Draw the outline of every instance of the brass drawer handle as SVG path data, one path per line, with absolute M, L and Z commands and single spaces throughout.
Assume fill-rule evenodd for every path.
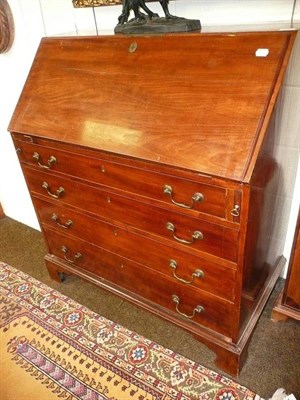
M 64 223 L 66 224 L 62 224 L 60 221 L 58 216 L 54 213 L 53 213 L 51 217 L 52 220 L 60 227 L 66 229 L 70 228 L 73 223 L 73 221 L 69 219 Z
M 201 240 L 205 237 L 204 236 L 201 231 L 194 231 L 193 235 L 192 236 L 192 240 L 190 241 L 183 239 L 180 238 L 175 235 L 175 229 L 176 229 L 173 223 L 169 222 L 167 222 L 166 227 L 167 230 L 172 232 L 173 234 L 173 238 L 177 241 L 184 244 L 190 244 L 195 243 L 193 242 L 197 240 Z
M 182 316 L 186 318 L 190 319 L 194 318 L 196 313 L 203 313 L 205 310 L 203 306 L 199 305 L 197 305 L 194 309 L 192 314 L 190 315 L 185 314 L 180 311 L 179 308 L 180 300 L 178 296 L 176 295 L 172 295 L 172 300 L 176 305 L 176 309 L 177 313 L 178 313 Z
M 64 193 L 64 189 L 63 187 L 59 187 L 56 192 L 56 194 L 51 192 L 50 187 L 48 183 L 44 181 L 42 185 L 42 188 L 44 188 L 50 196 L 57 199 L 61 197 Z
M 50 158 L 48 160 L 48 165 L 43 164 L 40 162 L 41 158 L 39 154 L 40 153 L 34 152 L 33 155 L 33 159 L 37 161 L 38 166 L 45 169 L 50 169 L 56 162 L 57 161 L 55 157 L 54 156 L 50 156 Z
M 193 195 L 191 199 L 191 205 L 187 205 L 183 203 L 176 202 L 173 198 L 173 188 L 169 185 L 164 185 L 163 189 L 163 193 L 170 196 L 171 200 L 172 203 L 180 207 L 188 209 L 192 209 L 197 202 L 201 202 L 204 200 L 204 196 L 202 195 L 203 194 L 198 192 Z
M 238 217 L 240 214 L 240 209 L 239 205 L 234 205 L 234 207 L 231 211 L 231 215 L 235 217 Z
M 204 278 L 204 273 L 202 270 L 198 269 L 195 270 L 192 275 L 191 280 L 188 281 L 184 279 L 179 277 L 176 275 L 177 263 L 176 261 L 171 259 L 169 262 L 169 265 L 173 271 L 173 276 L 179 281 L 186 284 L 190 284 L 193 283 L 195 278 Z
M 73 259 L 68 258 L 67 254 L 69 253 L 69 249 L 65 246 L 63 246 L 62 245 L 61 250 L 64 254 L 64 259 L 69 262 L 71 263 L 75 263 L 76 261 L 77 260 L 82 257 L 82 254 L 78 252 L 74 255 Z

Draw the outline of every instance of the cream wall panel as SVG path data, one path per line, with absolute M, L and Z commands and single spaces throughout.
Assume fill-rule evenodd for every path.
M 39 0 L 28 0 L 24 1 L 13 1 L 20 10 L 20 21 L 16 20 L 16 16 L 14 12 L 13 12 L 16 25 L 16 38 L 18 41 L 26 39 L 28 47 L 34 49 L 37 47 L 41 36 L 45 35 L 44 23 L 42 17 L 40 4 Z
M 39 227 L 29 195 L 27 189 L 11 139 L 7 129 L 11 116 L 28 73 L 39 42 L 41 37 L 44 33 L 43 22 L 41 14 L 39 1 L 33 0 L 22 1 L 16 0 L 10 0 L 10 4 L 14 18 L 15 24 L 15 40 L 10 52 L 0 55 L 0 85 L 1 89 L 0 96 L 1 109 L 0 126 L 0 200 L 4 210 L 5 214 L 11 217 L 35 228 Z
M 279 165 L 280 169 L 280 173 L 282 185 L 280 189 L 280 194 L 285 197 L 292 198 L 295 184 L 298 162 L 299 158 L 299 149 L 294 147 L 276 146 L 276 159 Z
M 99 35 L 112 34 L 114 34 L 114 28 L 117 24 L 119 15 L 121 14 L 122 8 L 121 6 L 110 6 L 108 7 L 98 7 L 94 8 L 97 26 Z
M 273 215 L 272 220 L 272 224 L 274 231 L 274 235 L 270 240 L 270 244 L 272 247 L 273 242 L 281 241 L 284 245 L 285 240 L 287 231 L 287 227 L 289 220 L 290 211 L 292 203 L 292 196 L 288 197 L 279 194 L 278 196 L 274 197 L 274 201 L 273 205 L 276 210 L 276 215 Z M 282 249 L 283 251 L 283 246 Z
M 300 0 L 296 0 L 295 5 L 295 7 L 293 15 L 293 22 L 295 23 L 295 27 L 298 27 L 299 30 L 300 24 Z
M 255 24 L 264 24 L 267 26 L 276 23 L 284 23 L 285 25 L 290 22 L 293 9 L 294 0 L 246 0 L 242 1 L 238 0 L 213 0 L 209 1 L 189 0 L 178 0 L 175 4 L 176 10 L 176 14 L 188 18 L 199 18 L 203 27 L 210 26 L 217 26 L 236 25 L 243 29 L 242 25 Z
M 74 17 L 75 27 L 77 35 L 96 35 L 97 33 L 94 15 L 93 9 L 91 8 L 73 8 L 73 13 Z
M 287 75 L 285 80 L 285 84 L 288 85 L 300 87 L 300 72 L 299 68 L 300 64 L 300 31 L 299 31 L 296 38 L 290 61 L 287 72 Z M 299 0 L 299 4 L 300 4 L 300 0 Z
M 79 35 L 96 35 L 96 28 L 94 16 L 92 8 L 74 8 L 72 4 L 72 0 L 38 0 L 40 4 L 43 19 L 45 27 L 45 32 L 46 36 L 68 35 L 72 36 Z
M 64 34 L 73 35 L 77 34 L 75 21 L 74 14 L 74 10 L 72 5 L 72 1 L 68 0 L 39 0 L 40 2 L 42 15 L 45 27 L 45 32 L 46 36 L 52 36 Z
M 298 215 L 300 202 L 300 162 L 298 162 L 298 168 L 297 172 L 292 201 L 291 210 L 289 217 L 289 219 L 285 241 L 283 253 L 287 259 L 287 265 L 288 265 L 292 247 L 295 232 Z M 286 274 L 286 269 L 284 272 L 284 277 Z
M 285 86 L 281 92 L 278 100 L 278 104 L 275 123 L 276 127 L 274 140 L 277 145 L 287 147 L 293 148 L 300 149 L 300 118 L 295 118 L 295 116 L 300 115 L 300 86 Z M 300 69 L 298 72 L 300 76 Z

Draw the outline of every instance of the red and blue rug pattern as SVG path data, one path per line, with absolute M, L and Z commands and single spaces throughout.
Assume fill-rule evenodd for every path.
M 247 400 L 260 399 L 257 395 L 242 385 L 135 333 L 118 324 L 99 315 L 24 273 L 0 261 L 0 309 L 2 381 L 0 392 L 0 399 L 29 400 L 44 399 L 124 400 L 128 399 L 137 400 L 159 399 L 164 400 Z

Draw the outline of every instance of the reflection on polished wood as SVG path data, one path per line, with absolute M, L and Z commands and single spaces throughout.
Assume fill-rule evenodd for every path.
M 147 37 L 108 36 L 84 38 L 44 38 L 41 43 L 9 127 L 48 248 L 45 261 L 51 277 L 59 281 L 68 273 L 88 280 L 187 330 L 217 354 L 216 365 L 230 374 L 237 375 L 246 359 L 249 342 L 261 313 L 286 261 L 276 249 L 270 250 L 269 238 L 276 233 L 272 224 L 276 214 L 273 203 L 274 193 L 280 186 L 280 169 L 275 160 L 273 141 L 274 109 L 295 36 L 294 31 L 231 34 L 177 34 Z M 257 49 L 268 49 L 261 58 Z

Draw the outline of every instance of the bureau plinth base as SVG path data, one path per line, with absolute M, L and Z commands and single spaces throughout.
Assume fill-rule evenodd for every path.
M 49 260 L 46 255 L 45 260 L 46 266 L 49 274 L 51 278 L 57 282 L 62 283 L 65 281 L 67 275 L 70 275 L 70 273 L 56 264 Z
M 230 349 L 219 348 L 213 351 L 216 353 L 216 357 L 214 361 L 217 368 L 230 375 L 237 378 L 247 358 L 248 354 L 248 350 L 249 340 L 243 349 L 235 348 L 236 352 Z M 213 350 L 212 346 L 209 345 L 207 346 Z
M 198 335 L 194 334 L 195 339 L 202 343 L 215 353 L 216 356 L 214 360 L 214 363 L 217 369 L 221 370 L 223 374 L 224 373 L 232 377 L 237 378 L 247 358 L 248 352 L 248 346 L 250 341 L 250 337 L 246 344 L 242 347 L 233 343 L 229 343 L 225 337 L 223 340 L 212 335 L 208 339 L 205 334 L 200 334 Z M 204 366 L 206 361 L 203 361 Z
M 282 303 L 283 293 L 283 288 L 278 297 L 275 305 L 272 311 L 271 317 L 272 321 L 276 322 L 285 321 L 289 319 L 290 318 L 300 321 L 300 313 L 287 306 Z

